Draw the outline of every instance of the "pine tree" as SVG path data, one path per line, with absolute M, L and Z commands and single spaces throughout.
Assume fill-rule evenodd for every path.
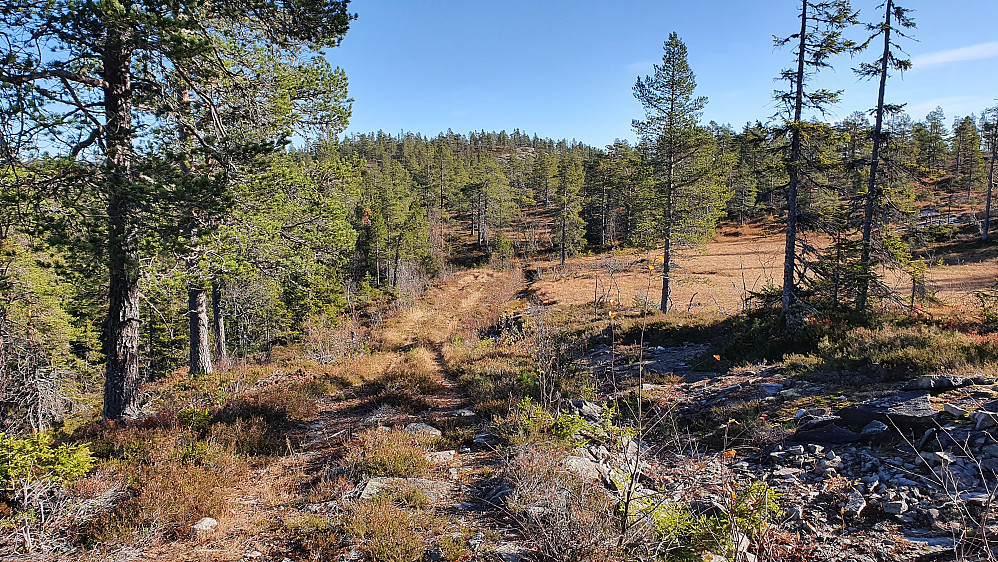
M 0 82 L 5 90 L 15 88 L 32 109 L 25 117 L 53 133 L 53 138 L 71 139 L 67 145 L 52 148 L 68 156 L 98 162 L 106 204 L 106 251 L 109 279 L 109 306 L 105 329 L 105 419 L 118 419 L 135 408 L 139 378 L 139 285 L 141 220 L 154 185 L 148 185 L 141 171 L 141 135 L 157 128 L 145 126 L 164 122 L 164 114 L 184 115 L 176 86 L 196 85 L 200 79 L 240 76 L 239 71 L 253 69 L 254 40 L 266 39 L 274 50 L 303 60 L 325 47 L 336 46 L 352 18 L 346 11 L 347 1 L 290 5 L 266 0 L 244 7 L 225 4 L 181 1 L 167 4 L 131 0 L 81 3 L 63 0 L 42 3 L 19 0 L 0 10 L 0 26 L 10 31 L 0 61 Z M 212 135 L 197 135 L 197 128 L 187 128 L 200 144 L 211 145 L 221 139 Z M 245 57 L 230 58 L 232 45 L 246 44 Z M 202 107 L 217 107 L 208 92 L 196 101 Z M 39 52 L 49 53 L 44 58 L 33 55 Z
M 633 91 L 645 110 L 645 120 L 633 120 L 633 126 L 641 138 L 643 152 L 654 171 L 652 190 L 654 194 L 646 211 L 662 243 L 663 270 L 660 309 L 664 312 L 671 310 L 671 284 L 672 256 L 675 244 L 700 244 L 711 238 L 727 198 L 720 172 L 714 161 L 714 143 L 709 131 L 699 124 L 701 113 L 707 102 L 706 98 L 694 96 L 696 85 L 695 76 L 688 64 L 686 47 L 674 31 L 665 43 L 662 63 L 654 65 L 654 74 L 637 80 Z
M 925 168 L 928 173 L 933 176 L 939 176 L 948 152 L 946 141 L 946 127 L 944 123 L 945 117 L 942 107 L 937 107 L 926 116 L 925 120 L 917 125 L 914 132 L 919 152 L 919 158 L 918 163 Z
M 776 99 L 784 105 L 783 124 L 780 132 L 789 138 L 785 160 L 788 175 L 786 243 L 781 309 L 785 323 L 791 306 L 796 302 L 797 272 L 798 203 L 799 189 L 807 167 L 804 144 L 809 124 L 802 120 L 803 110 L 807 108 L 824 112 L 828 106 L 837 102 L 842 91 L 808 90 L 807 81 L 819 70 L 830 67 L 829 58 L 854 48 L 855 44 L 842 36 L 843 30 L 856 22 L 856 13 L 852 11 L 848 0 L 800 0 L 800 30 L 795 34 L 774 40 L 777 46 L 795 44 L 796 67 L 781 72 L 780 79 L 788 83 L 788 90 L 776 92 Z
M 952 138 L 953 172 L 955 186 L 966 191 L 968 204 L 970 203 L 974 188 L 983 180 L 984 159 L 981 149 L 981 135 L 974 116 L 968 116 L 963 118 L 957 118 L 954 123 Z

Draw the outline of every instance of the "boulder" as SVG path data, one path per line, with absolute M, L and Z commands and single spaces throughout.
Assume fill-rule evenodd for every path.
M 902 499 L 903 500 L 885 502 L 883 505 L 883 509 L 886 513 L 894 515 L 900 515 L 908 511 L 908 506 L 906 502 Z
M 432 502 L 437 502 L 449 493 L 453 487 L 452 483 L 424 478 L 375 477 L 366 483 L 360 496 L 361 499 L 371 499 L 381 493 L 392 490 L 413 488 L 425 495 Z
M 832 444 L 851 443 L 861 440 L 859 434 L 847 429 L 843 428 L 836 424 L 832 423 L 815 429 L 805 430 L 798 429 L 795 433 L 793 439 L 799 442 Z
M 998 401 L 983 404 L 974 412 L 969 415 L 976 422 L 975 429 L 980 430 L 988 429 L 998 425 Z
M 192 531 L 195 535 L 199 535 L 207 533 L 215 529 L 218 525 L 218 521 L 210 517 L 204 517 L 192 526 Z
M 564 457 L 563 463 L 566 469 L 571 473 L 584 479 L 591 480 L 599 480 L 604 469 L 601 471 L 597 463 L 585 456 L 573 456 Z
M 874 442 L 884 440 L 890 435 L 888 426 L 879 420 L 871 420 L 860 432 L 860 437 L 868 441 Z
M 860 427 L 865 426 L 873 420 L 877 420 L 888 425 L 895 425 L 901 428 L 921 428 L 935 425 L 938 413 L 933 407 L 930 401 L 930 393 L 923 391 L 901 392 L 895 395 L 870 400 L 861 403 L 848 406 L 837 411 L 836 415 L 840 416 L 846 424 Z
M 408 433 L 422 437 L 427 437 L 431 438 L 436 437 L 442 437 L 442 433 L 439 429 L 424 423 L 410 423 L 405 427 L 404 431 Z
M 943 410 L 948 414 L 958 418 L 963 416 L 969 413 L 969 411 L 957 405 L 950 403 L 945 403 L 943 406 Z
M 903 388 L 903 390 L 912 391 L 926 390 L 936 392 L 940 392 L 957 388 L 969 385 L 971 381 L 963 377 L 952 375 L 926 375 L 914 379 L 908 382 Z
M 866 500 L 860 492 L 854 489 L 849 496 L 843 508 L 844 514 L 853 517 L 859 517 L 867 504 Z
M 454 460 L 456 455 L 456 450 L 448 450 L 446 451 L 435 451 L 427 453 L 427 459 L 433 463 L 448 463 Z

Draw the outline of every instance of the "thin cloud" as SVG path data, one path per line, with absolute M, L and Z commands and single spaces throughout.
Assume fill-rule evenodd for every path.
M 990 42 L 961 48 L 924 54 L 914 57 L 913 64 L 913 68 L 922 68 L 926 67 L 959 62 L 980 60 L 998 57 L 998 42 Z

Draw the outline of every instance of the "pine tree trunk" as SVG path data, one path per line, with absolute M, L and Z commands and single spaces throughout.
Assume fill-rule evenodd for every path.
M 227 353 L 225 323 L 221 308 L 221 300 L 222 296 L 220 283 L 216 278 L 212 282 L 212 312 L 214 339 L 214 359 L 216 364 L 224 368 L 228 366 L 229 358 Z
M 207 293 L 206 288 L 192 284 L 188 286 L 188 310 L 190 339 L 189 374 L 205 374 L 213 372 L 209 336 L 209 323 L 207 309 Z
M 887 0 L 884 36 L 884 50 L 881 63 L 878 99 L 873 137 L 873 147 L 871 159 L 870 174 L 868 180 L 868 191 L 865 202 L 863 224 L 861 262 L 862 271 L 857 296 L 857 309 L 862 311 L 867 307 L 871 269 L 872 229 L 874 218 L 875 204 L 879 195 L 877 180 L 882 139 L 885 89 L 888 67 L 890 43 L 890 26 L 892 14 L 892 0 Z
M 794 123 L 791 135 L 791 149 L 789 161 L 789 181 L 787 197 L 788 212 L 786 234 L 784 274 L 781 304 L 781 314 L 785 319 L 795 299 L 795 278 L 798 201 L 799 168 L 801 157 L 801 140 L 800 123 L 803 103 L 804 73 L 806 56 L 807 16 L 808 0 L 802 0 L 800 40 L 798 51 L 798 66 L 795 87 Z
M 109 30 L 109 35 L 114 37 L 105 48 L 103 55 L 105 90 L 104 94 L 106 162 L 108 189 L 108 218 L 109 306 L 104 335 L 104 350 L 106 358 L 103 417 L 107 420 L 119 420 L 125 416 L 134 414 L 137 405 L 139 378 L 139 345 L 140 313 L 138 229 L 134 222 L 138 211 L 137 195 L 132 184 L 133 139 L 132 122 L 132 95 L 130 68 L 131 49 L 127 44 L 130 35 L 129 30 Z
M 663 270 L 662 289 L 660 305 L 660 310 L 667 314 L 670 312 L 672 299 L 671 298 L 671 240 L 673 228 L 673 209 L 674 171 L 675 165 L 672 161 L 673 158 L 671 153 L 668 158 L 670 159 L 666 188 L 666 212 L 664 230 L 663 235 L 664 239 L 663 248 Z

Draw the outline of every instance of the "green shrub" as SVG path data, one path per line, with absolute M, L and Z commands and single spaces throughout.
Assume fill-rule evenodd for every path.
M 214 421 L 214 416 L 212 412 L 209 408 L 203 408 L 189 407 L 177 413 L 177 421 L 188 427 L 193 431 L 200 433 L 204 433 L 208 431 Z
M 921 324 L 902 326 L 888 324 L 875 328 L 853 328 L 837 341 L 823 340 L 820 347 L 821 354 L 838 366 L 845 369 L 871 369 L 880 370 L 890 378 L 901 379 L 948 370 L 964 369 L 970 366 L 983 366 L 998 360 L 998 343 L 992 338 L 966 334 L 932 325 Z
M 638 500 L 637 513 L 650 515 L 655 524 L 655 531 L 667 550 L 672 551 L 680 556 L 693 556 L 707 550 L 730 556 L 735 553 L 731 538 L 736 531 L 757 542 L 768 529 L 768 521 L 781 515 L 777 502 L 779 495 L 762 481 L 755 481 L 732 494 L 732 498 L 726 507 L 727 513 L 708 516 L 696 516 L 680 504 L 673 502 L 659 504 L 651 500 Z
M 43 433 L 23 438 L 7 438 L 0 433 L 0 497 L 6 496 L 13 492 L 15 482 L 25 478 L 49 479 L 61 482 L 70 482 L 87 474 L 93 466 L 93 458 L 89 449 L 84 445 L 64 445 L 54 446 L 51 436 Z

